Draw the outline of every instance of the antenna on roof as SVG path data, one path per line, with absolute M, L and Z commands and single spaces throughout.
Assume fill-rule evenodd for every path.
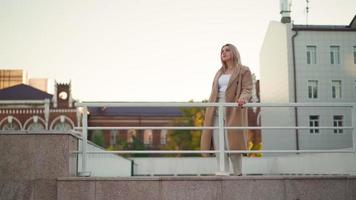
M 306 0 L 306 25 L 308 25 L 308 21 L 309 7 L 309 0 Z

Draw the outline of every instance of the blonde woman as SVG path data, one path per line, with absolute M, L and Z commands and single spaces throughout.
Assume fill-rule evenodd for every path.
M 210 97 L 208 102 L 236 102 L 238 106 L 234 107 L 228 107 L 224 108 L 224 125 L 228 127 L 231 126 L 245 126 L 247 123 L 247 109 L 242 106 L 249 101 L 251 97 L 252 83 L 252 78 L 251 73 L 248 67 L 242 65 L 240 55 L 236 47 L 231 44 L 225 44 L 221 49 L 220 58 L 222 63 L 222 67 L 218 71 L 215 76 Z M 225 150 L 247 150 L 247 136 L 243 130 L 230 129 L 224 131 L 225 145 Z M 204 130 L 201 139 L 201 150 L 209 150 L 211 146 L 211 140 L 213 136 L 214 149 L 219 150 L 219 130 L 217 129 L 212 130 Z M 213 107 L 207 107 L 205 114 L 204 126 L 218 126 L 218 121 L 217 108 Z M 241 169 L 242 165 L 242 154 L 238 154 L 232 153 L 230 156 L 234 175 L 242 175 Z M 229 160 L 228 154 L 225 157 L 225 172 L 230 173 Z M 219 153 L 216 153 L 217 160 L 219 164 Z

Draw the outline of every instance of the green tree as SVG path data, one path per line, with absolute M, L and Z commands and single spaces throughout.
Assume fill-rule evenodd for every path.
M 104 145 L 104 138 L 103 131 L 101 130 L 94 130 L 92 134 L 92 142 L 97 145 L 101 147 L 105 146 Z
M 108 150 L 146 150 L 146 148 L 144 144 L 136 137 L 138 136 L 133 136 L 132 139 L 132 143 L 128 143 L 127 141 L 120 140 L 114 145 L 109 146 L 107 149 Z M 147 157 L 148 155 L 149 154 L 144 154 L 137 153 L 133 154 L 122 154 L 122 156 L 127 157 Z
M 167 144 L 165 149 L 170 150 L 200 150 L 200 139 L 202 130 L 172 130 L 168 132 L 168 136 Z M 178 118 L 174 121 L 173 126 L 193 126 L 198 127 L 203 126 L 205 107 L 194 107 L 190 108 L 181 108 L 182 116 Z M 202 156 L 199 154 L 179 154 L 176 156 Z M 188 101 L 193 103 L 193 100 Z M 207 101 L 202 101 L 205 102 Z

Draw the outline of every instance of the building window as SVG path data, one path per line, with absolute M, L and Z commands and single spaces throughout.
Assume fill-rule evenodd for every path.
M 57 122 L 53 128 L 53 130 L 60 131 L 64 131 L 66 132 L 72 130 L 72 126 L 67 122 L 65 116 L 63 115 L 61 115 L 59 119 L 60 119 L 58 123 Z
M 4 125 L 2 129 L 2 130 L 9 131 L 13 131 L 20 130 L 20 127 L 15 123 L 8 123 Z
M 161 130 L 160 137 L 160 144 L 164 145 L 165 144 L 167 143 L 167 130 L 165 129 L 163 130 Z
M 61 122 L 57 123 L 54 127 L 54 130 L 58 131 L 62 131 L 66 132 L 71 130 L 72 129 L 71 125 L 66 122 Z
M 33 120 L 31 124 L 29 125 L 27 129 L 30 131 L 42 131 L 46 128 L 45 127 L 41 122 L 40 124 L 39 117 L 37 116 L 33 116 Z
M 12 116 L 8 116 L 6 122 L 2 127 L 2 130 L 7 131 L 17 131 L 21 130 L 21 127 L 19 123 L 18 124 L 18 120 L 14 120 L 16 119 Z
M 316 64 L 316 46 L 307 46 L 307 64 Z
M 144 132 L 144 144 L 149 145 L 153 144 L 153 134 L 152 130 L 146 129 Z
M 342 127 L 343 125 L 343 116 L 341 115 L 337 115 L 333 116 L 333 126 L 336 127 Z M 343 129 L 334 129 L 334 132 L 335 134 L 339 133 L 343 133 Z
M 111 146 L 116 145 L 117 141 L 117 136 L 119 132 L 117 131 L 119 130 L 110 130 L 110 144 Z
M 335 99 L 340 99 L 342 97 L 342 93 L 341 82 L 340 80 L 333 80 L 332 83 L 332 98 Z
M 356 46 L 353 47 L 353 52 L 354 64 L 356 64 Z
M 309 118 L 309 126 L 312 127 L 319 127 L 319 116 L 317 115 L 310 115 Z M 314 129 L 310 129 L 310 133 L 314 134 L 315 133 L 319 133 L 319 129 L 315 128 Z
M 330 46 L 330 58 L 331 64 L 340 64 L 340 47 L 338 46 Z
M 314 99 L 318 98 L 318 81 L 316 80 L 309 80 L 308 83 L 308 95 L 309 99 Z
M 128 129 L 127 138 L 127 143 L 133 143 L 133 141 L 136 136 L 136 130 L 134 129 L 130 129 L 129 131 Z
M 32 123 L 28 126 L 28 130 L 31 131 L 42 131 L 46 128 L 40 123 L 38 122 L 34 122 Z

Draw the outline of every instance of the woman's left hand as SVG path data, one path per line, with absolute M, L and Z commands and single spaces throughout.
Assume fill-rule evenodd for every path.
M 246 102 L 243 100 L 239 100 L 237 101 L 238 107 L 241 107 L 241 109 Z

